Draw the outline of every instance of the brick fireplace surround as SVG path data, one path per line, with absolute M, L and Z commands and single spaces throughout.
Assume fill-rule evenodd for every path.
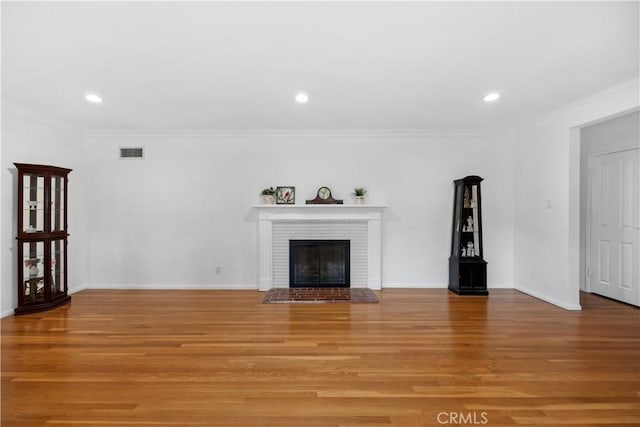
M 289 287 L 288 276 L 288 239 L 349 239 L 351 243 L 351 288 L 381 289 L 382 271 L 382 253 L 381 249 L 382 229 L 382 212 L 386 206 L 378 205 L 257 205 L 252 207 L 258 213 L 258 270 L 259 290 L 266 291 L 275 287 Z

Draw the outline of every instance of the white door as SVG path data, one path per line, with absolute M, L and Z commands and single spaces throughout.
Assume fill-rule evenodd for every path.
M 591 292 L 638 306 L 640 306 L 639 266 L 640 262 L 640 179 L 639 170 L 640 148 L 591 156 L 591 199 L 589 265 L 587 274 Z

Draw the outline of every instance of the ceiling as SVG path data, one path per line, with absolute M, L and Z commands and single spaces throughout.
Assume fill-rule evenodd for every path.
M 489 129 L 515 127 L 566 104 L 639 78 L 639 2 L 166 2 L 2 2 L 2 8 L 2 105 L 26 109 L 90 130 L 347 129 Z M 85 102 L 84 95 L 92 90 L 100 94 L 105 101 L 97 106 Z M 490 91 L 501 92 L 501 99 L 489 104 L 481 99 Z M 298 91 L 308 92 L 309 102 L 301 106 L 293 98 Z

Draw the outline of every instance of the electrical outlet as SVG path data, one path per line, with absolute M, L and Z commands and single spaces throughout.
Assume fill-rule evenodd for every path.
M 222 270 L 221 266 L 216 266 L 215 268 L 215 272 L 217 275 L 221 274 Z

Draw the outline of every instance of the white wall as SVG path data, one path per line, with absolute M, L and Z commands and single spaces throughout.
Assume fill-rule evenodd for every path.
M 518 130 L 515 137 L 515 229 L 514 258 L 515 288 L 568 309 L 579 309 L 580 257 L 580 133 L 579 128 L 605 118 L 631 111 L 640 105 L 638 80 L 637 80 L 568 106 Z
M 489 287 L 511 286 L 565 308 L 579 309 L 580 195 L 580 127 L 639 107 L 637 80 L 565 108 L 521 129 L 513 136 L 506 134 L 450 132 L 222 132 L 206 134 L 170 134 L 142 135 L 118 133 L 83 135 L 65 127 L 3 111 L 2 148 L 2 212 L 15 212 L 13 161 L 52 164 L 74 168 L 70 178 L 69 222 L 71 235 L 69 249 L 70 288 L 97 287 L 232 287 L 257 287 L 256 222 L 250 206 L 258 202 L 258 190 L 271 185 L 296 185 L 298 204 L 313 196 L 320 185 L 330 185 L 336 197 L 347 199 L 354 186 L 366 186 L 372 203 L 387 203 L 384 222 L 383 251 L 383 286 L 447 286 L 447 260 L 450 244 L 452 180 L 471 174 L 483 176 L 484 237 Z M 10 313 L 15 305 L 15 214 L 2 216 L 2 315 Z M 145 146 L 146 160 L 118 160 L 119 146 Z M 221 265 L 223 274 L 215 275 L 215 265 Z
M 16 215 L 17 197 L 16 189 L 17 172 L 13 162 L 40 164 L 47 164 L 74 169 L 69 176 L 68 220 L 70 233 L 68 251 L 68 282 L 70 293 L 83 288 L 86 282 L 86 268 L 85 185 L 86 169 L 84 165 L 84 138 L 82 134 L 60 123 L 37 117 L 29 113 L 8 108 L 3 105 L 2 118 L 2 167 L 0 180 L 2 188 L 2 211 L 6 214 L 2 215 L 1 248 L 1 315 L 5 316 L 12 313 L 17 304 L 17 270 L 16 251 L 17 219 Z
M 580 248 L 580 290 L 586 290 L 585 270 L 586 266 L 586 241 L 589 236 L 586 219 L 588 207 L 587 203 L 588 199 L 588 166 L 589 158 L 594 154 L 617 151 L 640 146 L 640 112 L 634 112 L 582 128 L 580 134 L 580 161 L 581 173 L 580 177 L 581 187 L 581 196 L 580 207 L 581 211 L 580 220 L 581 239 Z
M 87 213 L 88 229 L 88 285 L 95 287 L 242 287 L 257 288 L 257 222 L 250 206 L 259 202 L 258 192 L 266 186 L 296 185 L 298 204 L 314 197 L 318 187 L 328 184 L 336 198 L 352 203 L 350 193 L 355 186 L 365 186 L 369 191 L 369 202 L 387 204 L 384 220 L 383 251 L 383 286 L 446 287 L 448 280 L 453 180 L 471 174 L 483 176 L 484 237 L 489 286 L 511 287 L 513 275 L 513 157 L 512 136 L 508 134 L 315 132 L 277 133 L 265 131 L 179 135 L 92 134 L 87 137 L 88 151 Z M 118 148 L 123 146 L 145 146 L 145 160 L 118 160 Z M 222 266 L 222 274 L 215 275 L 215 265 Z

